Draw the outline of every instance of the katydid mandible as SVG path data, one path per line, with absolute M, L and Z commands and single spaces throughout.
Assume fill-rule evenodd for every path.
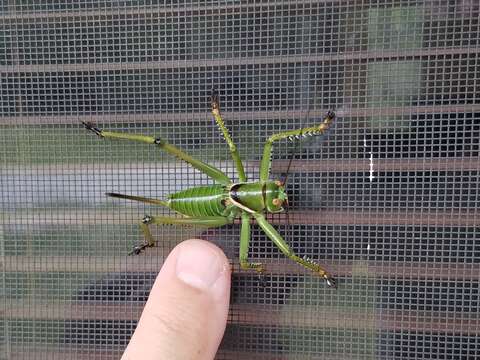
M 192 226 L 217 227 L 233 223 L 236 218 L 241 217 L 240 251 L 239 251 L 240 265 L 242 269 L 251 269 L 263 274 L 265 269 L 262 264 L 248 261 L 248 252 L 251 226 L 250 222 L 253 217 L 262 230 L 287 257 L 323 278 L 329 287 L 337 287 L 334 278 L 320 265 L 308 258 L 297 256 L 271 224 L 265 218 L 265 213 L 276 213 L 284 211 L 283 205 L 288 202 L 284 181 L 269 179 L 271 163 L 271 155 L 274 142 L 285 139 L 299 139 L 306 136 L 321 135 L 327 130 L 336 116 L 330 110 L 320 124 L 310 127 L 278 133 L 270 136 L 266 141 L 260 166 L 260 181 L 247 181 L 244 168 L 238 151 L 221 116 L 218 93 L 213 89 L 211 97 L 211 112 L 227 143 L 237 170 L 239 182 L 234 183 L 228 176 L 218 169 L 192 157 L 180 149 L 162 139 L 150 136 L 100 130 L 94 124 L 82 122 L 86 128 L 103 138 L 135 141 L 153 145 L 179 158 L 215 181 L 216 185 L 195 187 L 172 194 L 165 200 L 161 200 L 115 193 L 107 193 L 107 196 L 164 206 L 180 214 L 181 218 L 146 215 L 139 224 L 145 238 L 144 243 L 135 247 L 130 254 L 139 254 L 148 247 L 154 247 L 156 243 L 148 226 L 155 224 L 188 225 Z

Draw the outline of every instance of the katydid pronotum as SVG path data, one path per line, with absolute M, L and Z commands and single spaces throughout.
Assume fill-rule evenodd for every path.
M 265 213 L 276 213 L 284 211 L 283 205 L 289 203 L 285 189 L 285 181 L 269 179 L 271 164 L 271 155 L 274 142 L 285 139 L 299 139 L 303 137 L 324 134 L 336 116 L 330 110 L 320 124 L 300 129 L 281 132 L 270 136 L 266 141 L 260 165 L 260 181 L 248 181 L 239 153 L 225 125 L 220 112 L 218 93 L 213 89 L 211 97 L 211 112 L 227 143 L 237 170 L 239 182 L 232 182 L 230 178 L 220 170 L 193 157 L 163 139 L 150 136 L 100 130 L 91 123 L 83 123 L 86 128 L 103 138 L 135 141 L 153 145 L 179 158 L 215 181 L 215 185 L 195 187 L 172 194 L 165 200 L 161 200 L 115 193 L 107 193 L 108 196 L 164 206 L 178 213 L 182 217 L 145 216 L 139 224 L 145 238 L 144 243 L 135 247 L 130 254 L 139 254 L 148 247 L 155 247 L 156 241 L 150 232 L 149 225 L 156 224 L 187 225 L 210 227 L 218 227 L 233 223 L 236 218 L 241 217 L 240 249 L 239 254 L 241 268 L 254 270 L 262 274 L 265 270 L 263 264 L 247 260 L 250 237 L 251 219 L 254 218 L 256 222 L 282 253 L 289 258 L 323 278 L 330 287 L 336 287 L 335 279 L 321 266 L 309 258 L 297 256 L 271 224 L 265 218 Z

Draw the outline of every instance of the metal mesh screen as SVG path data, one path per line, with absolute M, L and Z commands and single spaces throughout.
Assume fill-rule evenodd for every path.
M 1 214 L 0 237 L 2 306 L 0 328 L 0 357 L 6 359 L 118 359 L 135 327 L 152 282 L 167 253 L 180 241 L 195 236 L 213 241 L 225 251 L 234 266 L 230 319 L 217 359 L 472 359 L 480 357 L 479 287 L 480 267 L 479 217 L 480 125 L 479 4 L 476 0 L 252 1 L 166 1 L 144 0 L 119 1 L 11 0 L 0 4 L 0 194 Z M 322 281 L 286 259 L 255 225 L 253 229 L 250 256 L 265 263 L 268 271 L 264 278 L 240 269 L 238 261 L 239 224 L 213 230 L 159 227 L 153 231 L 160 245 L 135 258 L 125 256 L 133 245 L 143 240 L 137 224 L 146 212 L 162 215 L 164 209 L 107 199 L 103 193 L 110 191 L 161 198 L 180 189 L 211 183 L 206 177 L 168 155 L 136 143 L 101 141 L 84 130 L 79 121 L 92 121 L 102 128 L 161 136 L 205 162 L 215 164 L 232 176 L 236 176 L 227 148 L 209 112 L 208 97 L 212 88 L 219 89 L 224 117 L 245 162 L 250 179 L 257 178 L 263 143 L 269 134 L 314 123 L 330 109 L 339 115 L 332 129 L 324 137 L 308 139 L 299 149 L 287 141 L 276 145 L 273 160 L 273 177 L 285 172 L 290 152 L 296 151 L 287 190 L 291 199 L 290 225 L 283 214 L 268 217 L 296 252 L 321 262 L 338 277 L 338 290 L 328 289 Z

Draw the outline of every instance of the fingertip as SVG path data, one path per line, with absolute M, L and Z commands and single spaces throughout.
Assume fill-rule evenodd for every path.
M 230 280 L 231 272 L 229 262 L 222 250 L 212 243 L 197 239 L 191 239 L 183 242 L 176 246 L 167 258 L 153 286 L 148 300 L 134 335 L 125 353 L 125 358 L 142 356 L 143 360 L 161 358 L 169 358 L 180 349 L 181 353 L 187 357 L 192 356 L 199 359 L 213 359 L 223 336 L 227 320 L 230 291 Z
M 224 265 L 229 265 L 229 261 L 222 249 L 221 249 L 216 245 L 208 241 L 194 238 L 194 239 L 185 240 L 176 246 L 175 250 L 179 250 L 187 248 L 189 251 L 193 251 L 198 250 L 203 251 L 204 249 L 208 249 L 213 252 L 216 257 L 217 255 L 219 259 Z
M 225 295 L 225 291 L 229 289 L 229 285 L 230 273 L 230 266 L 228 260 L 222 250 L 215 245 L 205 241 L 197 239 L 192 239 L 184 242 L 178 246 L 178 250 L 175 269 L 176 276 L 186 284 L 202 291 L 210 293 L 216 301 Z

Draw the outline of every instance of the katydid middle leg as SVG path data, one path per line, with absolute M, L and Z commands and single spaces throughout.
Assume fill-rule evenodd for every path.
M 247 180 L 242 162 L 238 151 L 236 146 L 231 138 L 228 130 L 225 125 L 222 117 L 220 113 L 220 107 L 219 103 L 218 92 L 213 88 L 211 98 L 211 110 L 217 124 L 222 132 L 224 138 L 227 143 L 236 167 L 240 182 L 244 182 Z
M 171 225 L 192 226 L 213 227 L 220 227 L 234 222 L 232 218 L 222 216 L 197 218 L 189 217 L 178 218 L 174 217 L 154 216 L 147 215 L 141 220 L 140 227 L 145 237 L 146 242 L 143 244 L 135 246 L 133 250 L 128 255 L 138 254 L 146 248 L 155 246 L 156 242 L 151 233 L 148 225 L 156 224 Z
M 242 219 L 240 239 L 240 253 L 239 255 L 240 265 L 242 269 L 252 269 L 260 273 L 263 273 L 265 269 L 261 263 L 253 263 L 248 261 L 248 252 L 251 233 L 250 235 L 250 215 L 246 212 L 242 212 Z

